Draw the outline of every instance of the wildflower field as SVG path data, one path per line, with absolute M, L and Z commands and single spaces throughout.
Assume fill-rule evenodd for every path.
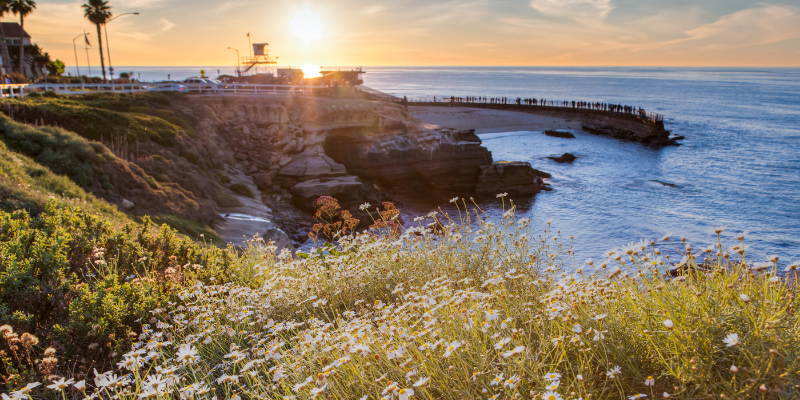
M 67 372 L 10 389 L 2 398 L 227 399 L 569 399 L 707 398 L 748 399 L 754 398 L 795 399 L 800 397 L 800 325 L 797 312 L 796 283 L 797 263 L 747 259 L 746 237 L 716 229 L 717 241 L 700 249 L 680 238 L 638 241 L 610 251 L 597 261 L 575 259 L 570 241 L 548 227 L 536 230 L 526 219 L 516 219 L 512 202 L 501 220 L 487 220 L 477 206 L 453 199 L 461 205 L 459 215 L 431 214 L 399 227 L 393 207 L 385 205 L 376 215 L 376 224 L 366 233 L 348 231 L 350 216 L 330 205 L 315 233 L 333 238 L 308 253 L 272 255 L 272 247 L 255 240 L 242 252 L 231 255 L 228 283 L 202 277 L 183 288 L 163 307 L 151 310 L 129 352 L 116 355 L 116 369 L 96 371 L 80 381 Z M 6 340 L 26 341 L 6 326 L 1 329 Z M 683 260 L 669 259 L 666 254 L 684 254 Z M 675 274 L 665 273 L 679 263 Z

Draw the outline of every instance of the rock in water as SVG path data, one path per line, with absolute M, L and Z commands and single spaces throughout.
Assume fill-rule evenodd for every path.
M 569 132 L 564 132 L 552 130 L 546 130 L 545 129 L 544 134 L 548 136 L 562 138 L 574 139 L 575 138 L 574 134 L 573 134 Z
M 487 195 L 494 195 L 505 191 L 511 195 L 533 195 L 539 192 L 540 188 L 536 181 L 536 174 L 530 164 L 526 162 L 497 162 L 492 165 L 486 166 L 481 166 L 481 172 L 476 189 L 476 193 Z
M 134 203 L 126 199 L 123 199 L 122 201 L 122 205 L 125 210 L 131 210 L 135 205 Z
M 540 177 L 545 178 L 552 178 L 552 175 L 549 173 L 533 168 L 532 171 L 533 169 L 534 174 Z
M 564 153 L 562 156 L 558 157 L 547 157 L 559 163 L 570 163 L 577 159 L 578 158 L 574 155 L 570 153 Z

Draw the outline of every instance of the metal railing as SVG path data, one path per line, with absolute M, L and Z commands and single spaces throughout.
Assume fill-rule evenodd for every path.
M 21 97 L 31 93 L 39 93 L 51 91 L 60 94 L 83 94 L 103 92 L 128 93 L 153 92 L 167 91 L 185 93 L 218 94 L 237 94 L 263 95 L 286 94 L 311 94 L 314 89 L 327 89 L 327 86 L 293 85 L 249 84 L 232 83 L 228 84 L 195 84 L 164 82 L 150 83 L 139 82 L 135 83 L 81 83 L 77 84 L 55 83 L 20 84 L 0 84 L 0 92 L 3 97 Z
M 525 110 L 526 109 L 533 110 L 540 107 L 555 108 L 563 110 L 584 110 L 627 115 L 656 122 L 664 122 L 664 114 L 650 112 L 638 107 L 599 102 L 565 101 L 527 99 L 521 98 L 519 104 L 516 99 L 499 97 L 495 98 L 489 97 L 453 97 L 428 96 L 422 97 L 406 98 L 405 101 L 410 105 L 442 105 L 449 104 L 461 106 L 501 108 Z M 404 99 L 399 98 L 393 102 L 403 103 Z

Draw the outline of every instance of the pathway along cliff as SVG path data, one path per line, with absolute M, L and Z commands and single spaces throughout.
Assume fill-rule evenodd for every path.
M 672 137 L 669 131 L 664 128 L 663 119 L 653 119 L 630 113 L 614 112 L 597 109 L 523 104 L 494 104 L 475 102 L 411 102 L 409 106 L 415 108 L 431 108 L 496 110 L 502 112 L 524 113 L 539 116 L 558 119 L 564 122 L 574 122 L 566 126 L 571 129 L 579 129 L 591 134 L 609 136 L 619 139 L 629 140 L 652 146 L 671 146 L 678 145 L 682 137 Z M 552 126 L 544 129 L 557 129 L 562 127 Z

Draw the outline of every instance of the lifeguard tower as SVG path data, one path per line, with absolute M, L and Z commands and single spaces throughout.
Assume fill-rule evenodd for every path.
M 268 50 L 269 43 L 260 43 L 256 44 L 252 44 L 253 50 L 253 57 L 245 58 L 242 63 L 242 69 L 240 72 L 240 76 L 251 75 L 265 75 L 273 77 L 275 76 L 277 68 L 277 58 L 270 58 Z

